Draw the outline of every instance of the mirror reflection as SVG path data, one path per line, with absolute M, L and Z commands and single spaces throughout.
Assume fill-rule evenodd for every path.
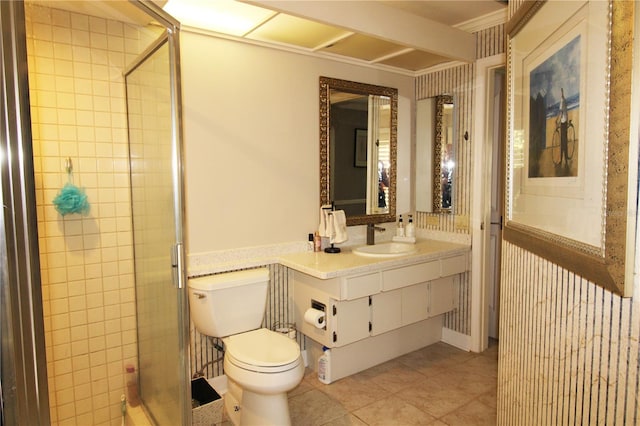
M 454 158 L 453 131 L 454 128 L 453 123 L 454 119 L 453 112 L 453 100 L 451 96 L 443 95 L 436 98 L 436 109 L 435 126 L 436 130 L 434 152 L 435 150 L 435 167 L 434 176 L 436 180 L 436 184 L 435 193 L 438 198 L 434 198 L 434 210 L 441 211 L 450 212 L 452 207 L 453 171 L 455 164 Z
M 455 118 L 453 97 L 449 95 L 443 95 L 432 98 L 417 100 L 416 115 L 417 119 L 416 132 L 416 211 L 451 213 L 453 204 L 455 156 L 455 147 L 454 122 Z
M 347 224 L 352 225 L 390 221 L 395 221 L 396 130 L 397 116 L 397 89 L 322 77 L 320 81 L 320 121 L 321 205 L 333 203 L 336 209 L 344 210 L 347 218 Z

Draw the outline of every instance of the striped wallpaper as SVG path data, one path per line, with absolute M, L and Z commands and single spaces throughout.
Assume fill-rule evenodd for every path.
M 471 180 L 473 173 L 472 148 L 473 136 L 470 132 L 473 127 L 473 105 L 475 68 L 474 64 L 465 64 L 421 75 L 416 80 L 416 100 L 423 99 L 443 94 L 453 94 L 457 114 L 456 131 L 457 139 L 456 156 L 458 165 L 455 169 L 454 182 L 454 215 L 416 212 L 416 223 L 419 228 L 447 232 L 468 234 L 470 226 Z M 470 335 L 470 312 L 471 306 L 470 273 L 459 276 L 458 309 L 445 315 L 444 326 L 461 334 Z M 482 58 L 499 54 L 504 52 L 504 25 L 499 25 L 476 32 L 476 57 Z M 464 138 L 465 132 L 469 132 L 469 139 Z
M 640 303 L 636 293 L 634 298 L 621 298 L 558 266 L 509 243 L 504 243 L 503 248 L 498 395 L 498 425 L 545 425 L 552 424 L 575 425 L 631 425 L 640 423 L 640 389 L 639 385 L 640 351 Z
M 474 64 L 464 64 L 455 67 L 441 70 L 416 77 L 416 100 L 428 98 L 443 94 L 453 95 L 456 108 L 455 127 L 456 142 L 455 153 L 457 165 L 454 169 L 453 180 L 454 184 L 453 205 L 454 215 L 435 214 L 420 212 L 416 213 L 417 226 L 426 229 L 468 233 L 470 206 L 470 181 L 472 169 L 471 152 L 471 137 L 467 140 L 463 137 L 466 132 L 470 132 L 472 124 L 472 109 Z

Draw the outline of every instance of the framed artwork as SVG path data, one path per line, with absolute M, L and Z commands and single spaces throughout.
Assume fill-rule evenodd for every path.
M 355 167 L 367 167 L 367 144 L 368 138 L 367 129 L 355 129 Z
M 524 3 L 507 25 L 508 39 L 508 89 L 506 197 L 504 238 L 583 277 L 619 295 L 630 296 L 634 262 L 637 195 L 637 148 L 630 149 L 631 131 L 631 85 L 634 2 L 600 1 L 573 1 L 569 2 L 533 1 Z

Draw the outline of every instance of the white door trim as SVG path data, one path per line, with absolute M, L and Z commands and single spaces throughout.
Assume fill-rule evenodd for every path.
M 500 54 L 477 60 L 475 66 L 474 116 L 472 147 L 473 157 L 473 177 L 471 222 L 472 232 L 472 260 L 471 291 L 472 295 L 471 306 L 471 351 L 480 352 L 487 348 L 488 342 L 488 296 L 487 285 L 485 278 L 485 267 L 490 218 L 490 201 L 484 189 L 486 180 L 491 178 L 491 170 L 486 170 L 485 159 L 485 145 L 489 139 L 487 133 L 487 122 L 488 100 L 487 91 L 489 82 L 487 78 L 491 70 L 505 66 L 505 54 Z

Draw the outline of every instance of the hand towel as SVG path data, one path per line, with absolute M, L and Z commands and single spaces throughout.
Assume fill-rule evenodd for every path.
M 330 238 L 330 243 L 333 244 L 341 243 L 347 241 L 348 238 L 346 222 L 346 218 L 345 214 L 343 210 L 331 211 L 330 222 L 331 233 Z
M 320 208 L 320 221 L 318 229 L 318 233 L 320 237 L 330 237 L 331 231 L 330 233 L 330 228 L 329 213 L 331 212 L 326 209 Z

